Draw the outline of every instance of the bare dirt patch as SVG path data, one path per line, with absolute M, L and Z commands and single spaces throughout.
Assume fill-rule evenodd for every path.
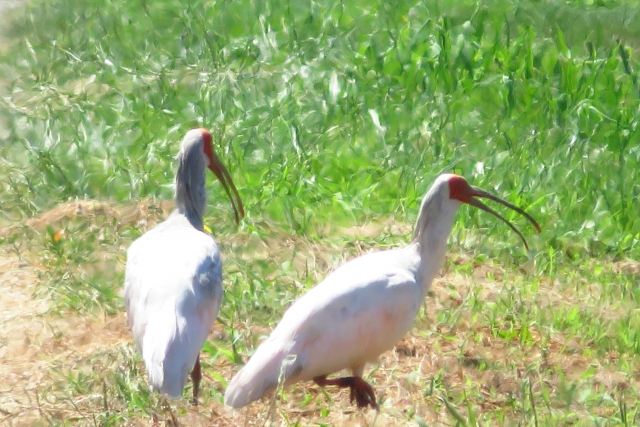
M 55 226 L 72 219 L 80 217 L 89 218 L 101 217 L 103 220 L 114 221 L 121 225 L 136 225 L 145 226 L 150 225 L 168 216 L 174 205 L 174 201 L 161 201 L 157 202 L 148 200 L 127 204 L 118 204 L 86 199 L 65 202 L 52 209 L 18 224 L 0 228 L 0 238 L 9 236 L 23 228 L 28 228 L 37 231 L 43 231 L 49 226 Z
M 0 407 L 4 410 L 12 412 L 12 408 L 5 399 L 9 394 L 14 392 L 16 387 L 24 387 L 26 380 L 30 380 L 31 367 L 26 365 L 30 363 L 38 349 L 43 336 L 50 335 L 42 318 L 48 309 L 48 301 L 37 301 L 32 298 L 36 276 L 34 272 L 24 262 L 9 254 L 5 253 L 0 256 L 0 309 L 0 367 L 0 388 L 0 397 Z
M 48 404 L 39 400 L 39 396 L 53 385 L 52 370 L 72 369 L 77 360 L 87 357 L 106 347 L 117 346 L 128 341 L 128 330 L 123 315 L 112 318 L 86 318 L 70 315 L 63 317 L 47 314 L 50 304 L 49 300 L 34 298 L 37 276 L 33 269 L 15 257 L 5 253 L 0 258 L 0 352 L 0 423 L 4 425 L 27 425 L 43 418 L 42 411 Z
M 77 425 L 93 425 L 106 414 L 122 413 L 122 425 L 173 425 L 173 416 L 181 425 L 260 426 L 272 421 L 272 425 L 289 425 L 396 426 L 415 425 L 417 415 L 428 425 L 455 425 L 445 401 L 465 414 L 469 404 L 479 414 L 500 413 L 507 425 L 518 423 L 531 390 L 543 411 L 541 395 L 550 395 L 549 413 L 565 400 L 569 381 L 575 382 L 578 392 L 600 393 L 615 401 L 640 388 L 640 378 L 620 373 L 620 364 L 638 366 L 638 361 L 613 351 L 600 358 L 577 338 L 531 325 L 527 341 L 505 338 L 486 323 L 483 312 L 474 316 L 470 301 L 475 297 L 484 304 L 499 304 L 511 280 L 523 280 L 521 274 L 491 263 L 476 263 L 460 254 L 451 255 L 443 276 L 436 279 L 426 303 L 426 310 L 406 337 L 391 350 L 381 355 L 379 366 L 369 366 L 366 374 L 381 401 L 381 412 L 354 409 L 346 391 L 329 388 L 325 392 L 312 383 L 296 384 L 277 397 L 269 396 L 238 412 L 220 403 L 225 384 L 239 368 L 223 356 L 213 360 L 205 356 L 202 406 L 194 408 L 186 397 L 171 404 L 173 415 L 158 408 L 131 413 L 131 400 L 115 384 L 124 377 L 133 378 L 132 392 L 147 387 L 143 364 L 136 355 L 124 313 L 113 316 L 67 312 L 50 313 L 51 302 L 46 297 L 35 297 L 39 272 L 5 248 L 0 257 L 0 425 L 44 425 L 65 420 Z M 228 257 L 262 259 L 278 264 L 289 260 L 296 271 L 311 268 L 319 277 L 342 262 L 345 249 L 330 245 L 322 245 L 294 236 L 275 233 L 263 239 L 254 235 L 235 234 L 223 243 Z M 48 226 L 62 227 L 81 216 L 117 224 L 149 227 L 167 215 L 172 205 L 145 201 L 137 204 L 118 205 L 94 201 L 71 201 L 26 222 L 1 231 L 10 234 L 24 227 L 40 231 Z M 537 293 L 522 300 L 522 309 L 580 305 L 580 296 L 555 281 L 541 279 Z M 342 230 L 353 240 L 367 241 L 383 232 L 406 235 L 407 229 L 390 224 Z M 616 404 L 592 409 L 575 400 L 570 408 L 579 417 L 612 415 Z M 269 334 L 270 328 L 247 321 L 238 324 L 240 334 L 247 337 Z M 229 347 L 225 329 L 217 323 L 209 341 Z M 632 275 L 635 263 L 629 262 L 610 267 Z M 614 317 L 620 308 L 603 306 L 602 311 Z M 349 252 L 368 252 L 368 247 L 350 247 Z M 457 267 L 469 265 L 468 273 L 461 273 Z M 497 327 L 506 327 L 509 319 L 501 319 Z
M 296 384 L 272 405 L 272 395 L 240 411 L 234 411 L 207 397 L 199 408 L 191 407 L 186 398 L 174 404 L 174 414 L 181 425 L 258 426 L 272 420 L 275 425 L 324 423 L 329 425 L 360 426 L 390 426 L 415 425 L 413 414 L 417 414 L 429 425 L 451 425 L 451 416 L 443 403 L 449 393 L 457 396 L 468 391 L 468 384 L 477 384 L 478 394 L 468 396 L 469 401 L 486 411 L 501 410 L 515 399 L 526 399 L 523 381 L 529 380 L 535 393 L 543 386 L 553 395 L 561 390 L 562 382 L 558 372 L 578 380 L 591 365 L 602 388 L 615 391 L 639 386 L 638 381 L 616 372 L 615 363 L 603 363 L 576 351 L 559 334 L 543 346 L 541 337 L 535 337 L 536 344 L 527 346 L 497 338 L 487 328 L 476 325 L 464 312 L 455 324 L 438 326 L 437 314 L 443 310 L 457 310 L 463 302 L 448 286 L 452 284 L 462 291 L 480 286 L 472 278 L 451 274 L 438 279 L 428 302 L 427 316 L 392 350 L 382 355 L 379 367 L 369 367 L 370 378 L 382 403 L 380 414 L 370 410 L 357 410 L 350 404 L 347 391 L 328 388 L 326 396 L 315 384 Z M 0 420 L 10 425 L 35 425 L 44 418 L 61 419 L 82 415 L 77 425 L 90 424 L 91 415 L 102 410 L 99 396 L 64 396 L 59 393 L 53 398 L 38 400 L 44 390 L 54 388 L 66 371 L 91 372 L 98 365 L 103 372 L 113 369 L 122 369 L 115 360 L 95 361 L 103 355 L 112 355 L 123 349 L 133 349 L 124 314 L 109 318 L 67 316 L 63 318 L 46 316 L 47 302 L 31 299 L 35 276 L 17 260 L 5 256 L 1 265 L 0 282 L 4 292 L 2 298 L 2 341 L 0 379 L 3 388 L 0 392 Z M 225 359 L 211 364 L 205 363 L 207 370 L 204 386 L 223 394 L 224 387 L 211 376 L 215 373 L 229 379 L 239 368 Z M 126 425 L 173 425 L 167 412 L 130 420 Z M 575 407 L 576 413 L 586 415 L 586 408 Z M 452 401 L 464 413 L 463 403 Z M 143 376 L 143 368 L 138 361 L 139 375 Z M 515 408 L 511 420 L 518 419 Z M 265 332 L 261 329 L 249 333 Z
M 43 395 L 50 391 L 54 383 L 60 380 L 60 373 L 83 365 L 83 360 L 89 360 L 97 354 L 130 345 L 129 332 L 124 314 L 113 317 L 95 315 L 83 316 L 76 313 L 50 311 L 52 304 L 47 293 L 38 292 L 38 276 L 39 254 L 30 251 L 16 255 L 8 245 L 0 249 L 0 352 L 0 425 L 28 425 L 48 418 L 47 411 L 61 411 L 61 407 L 55 407 L 59 403 L 40 399 Z M 50 226 L 56 228 L 63 227 L 64 223 L 80 216 L 90 219 L 96 217 L 123 225 L 154 223 L 170 211 L 172 203 L 156 203 L 148 201 L 126 205 L 115 205 L 89 200 L 68 202 L 23 223 L 0 229 L 0 237 L 6 237 L 27 228 L 40 232 Z

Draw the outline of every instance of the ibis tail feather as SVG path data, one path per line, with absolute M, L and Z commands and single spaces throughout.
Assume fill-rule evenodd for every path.
M 273 345 L 269 341 L 260 346 L 255 354 L 249 361 L 231 380 L 225 392 L 225 404 L 236 409 L 241 408 L 265 395 L 276 388 L 281 380 L 290 379 L 301 370 L 301 362 L 293 357 L 288 357 L 279 345 Z

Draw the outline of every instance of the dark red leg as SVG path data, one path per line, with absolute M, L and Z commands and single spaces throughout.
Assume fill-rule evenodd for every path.
M 193 385 L 193 403 L 196 407 L 199 404 L 198 399 L 198 394 L 200 381 L 202 377 L 201 372 L 201 368 L 199 358 L 199 353 L 198 355 L 195 364 L 191 372 L 191 378 Z
M 350 388 L 350 400 L 353 404 L 354 398 L 359 408 L 363 408 L 369 405 L 374 409 L 378 409 L 374 391 L 371 385 L 369 384 L 360 377 L 356 376 L 331 379 L 327 379 L 325 376 L 314 377 L 314 382 L 320 386 L 336 386 L 342 388 Z

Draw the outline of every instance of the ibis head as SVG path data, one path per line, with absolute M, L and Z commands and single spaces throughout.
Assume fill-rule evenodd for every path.
M 196 228 L 202 229 L 204 211 L 206 204 L 205 175 L 205 168 L 209 168 L 215 175 L 221 183 L 231 202 L 237 223 L 244 214 L 244 208 L 236 188 L 227 170 L 214 151 L 211 134 L 205 128 L 190 130 L 183 139 L 178 157 L 178 171 L 176 175 L 176 189 L 175 197 L 178 210 L 184 214 Z
M 414 236 L 414 241 L 430 229 L 443 228 L 443 232 L 448 237 L 453 222 L 453 218 L 460 204 L 467 204 L 485 211 L 497 217 L 507 224 L 522 240 L 528 250 L 528 244 L 522 233 L 509 221 L 478 199 L 485 198 L 501 204 L 519 213 L 532 223 L 539 233 L 541 229 L 537 222 L 528 214 L 516 206 L 500 198 L 477 187 L 471 186 L 463 177 L 453 174 L 443 174 L 438 177 L 423 199 L 420 213 Z

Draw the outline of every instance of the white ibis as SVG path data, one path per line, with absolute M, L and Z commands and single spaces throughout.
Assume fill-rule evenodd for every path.
M 277 387 L 280 378 L 287 385 L 300 381 L 313 380 L 320 386 L 333 385 L 350 389 L 351 403 L 355 399 L 358 407 L 377 407 L 374 390 L 362 377 L 366 363 L 375 363 L 379 355 L 393 347 L 411 327 L 433 279 L 441 269 L 445 258 L 446 244 L 452 228 L 455 214 L 462 202 L 480 208 L 496 216 L 509 225 L 528 246 L 522 234 L 508 221 L 475 197 L 482 197 L 496 201 L 524 215 L 539 232 L 540 228 L 533 218 L 517 207 L 478 188 L 470 186 L 464 178 L 451 174 L 444 174 L 438 177 L 423 199 L 411 244 L 405 248 L 369 253 L 348 262 L 330 274 L 320 283 L 294 302 L 266 341 L 262 343 L 248 362 L 231 380 L 225 394 L 225 404 L 239 409 Z M 328 375 L 344 369 L 350 370 L 353 376 L 327 380 Z
M 206 205 L 205 172 L 207 167 L 217 176 L 231 201 L 237 223 L 244 214 L 242 202 L 228 172 L 213 150 L 211 133 L 204 129 L 192 129 L 183 139 L 178 157 L 178 168 L 175 181 L 175 196 L 176 208 L 169 218 L 133 242 L 128 250 L 125 277 L 125 302 L 128 318 L 138 349 L 142 355 L 152 388 L 173 399 L 180 398 L 190 369 L 193 383 L 193 401 L 197 406 L 199 384 L 201 377 L 199 353 L 218 314 L 222 296 L 222 265 L 219 250 L 214 239 L 203 231 L 203 216 Z

